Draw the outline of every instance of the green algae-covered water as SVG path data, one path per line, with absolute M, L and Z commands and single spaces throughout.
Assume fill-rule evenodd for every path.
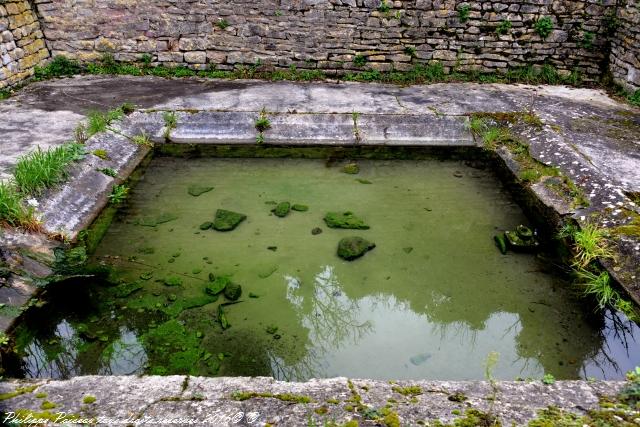
M 617 378 L 640 362 L 637 328 L 611 314 L 596 316 L 584 300 L 575 299 L 568 285 L 549 272 L 549 264 L 532 255 L 512 253 L 503 256 L 494 245 L 492 235 L 528 222 L 490 171 L 468 167 L 458 161 L 361 161 L 359 175 L 342 174 L 340 164 L 328 168 L 322 160 L 266 159 L 158 159 L 154 160 L 93 256 L 94 263 L 115 267 L 108 280 L 88 279 L 60 284 L 47 305 L 26 320 L 17 333 L 20 373 L 28 377 L 66 377 L 90 374 L 170 374 L 268 376 L 289 380 L 339 376 L 387 379 L 483 379 L 489 354 L 500 355 L 492 375 L 501 379 L 540 377 L 549 372 L 557 378 Z M 376 248 L 354 261 L 344 261 L 335 254 L 339 240 L 346 236 L 359 236 L 376 243 Z M 232 231 L 199 230 L 201 224 L 213 220 L 217 208 L 246 214 L 248 218 Z M 323 220 L 325 213 L 352 211 L 371 227 L 367 230 L 328 229 Z M 243 287 L 239 301 L 207 294 L 204 288 L 219 276 Z M 308 212 L 291 211 L 284 219 L 270 213 L 276 202 L 308 205 Z

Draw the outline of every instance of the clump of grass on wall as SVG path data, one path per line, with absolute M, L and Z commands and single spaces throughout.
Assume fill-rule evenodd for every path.
M 69 143 L 46 150 L 38 149 L 19 158 L 14 170 L 14 177 L 17 187 L 22 194 L 37 194 L 46 188 L 50 187 L 58 183 L 65 177 L 67 168 L 71 162 L 78 160 L 84 155 L 84 146 L 74 143 Z
M 29 226 L 34 222 L 32 210 L 25 207 L 22 200 L 22 196 L 17 190 L 13 184 L 9 182 L 0 182 L 0 224 L 7 224 L 13 226 Z

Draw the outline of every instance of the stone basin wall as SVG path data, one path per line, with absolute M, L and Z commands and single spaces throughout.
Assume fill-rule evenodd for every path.
M 0 0 L 0 89 L 17 84 L 34 74 L 34 67 L 47 59 L 49 55 L 39 21 L 34 8 L 30 2 L 25 0 L 18 1 L 8 0 Z

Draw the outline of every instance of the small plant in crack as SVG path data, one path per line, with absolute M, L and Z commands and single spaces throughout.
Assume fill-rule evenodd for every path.
M 177 127 L 177 116 L 175 112 L 168 112 L 168 111 L 163 113 L 163 118 L 165 126 L 164 132 L 163 135 L 167 141 L 170 137 L 171 131 Z
M 88 139 L 89 136 L 87 132 L 87 127 L 82 123 L 80 123 L 75 127 L 74 132 L 74 141 L 78 144 L 85 144 Z
M 131 140 L 134 144 L 142 146 L 153 147 L 153 143 L 151 141 L 149 137 L 146 133 L 141 133 L 141 134 L 134 136 Z
M 367 62 L 367 58 L 364 55 L 358 54 L 354 56 L 353 60 L 353 64 L 357 67 L 363 67 L 365 66 Z
M 110 203 L 116 205 L 122 203 L 127 198 L 129 191 L 129 187 L 123 184 L 121 185 L 117 185 L 113 187 L 112 192 L 108 197 Z
M 102 168 L 96 169 L 100 172 L 108 176 L 113 177 L 117 177 L 117 173 L 114 169 L 110 168 L 106 167 L 108 168 Z
M 359 112 L 354 111 L 352 112 L 353 126 L 353 131 L 356 142 L 357 143 L 361 142 L 361 135 L 358 124 L 358 120 L 360 116 Z
M 271 128 L 271 122 L 268 117 L 266 109 L 264 106 L 255 122 L 255 127 L 258 132 L 256 139 L 256 144 L 260 144 L 264 143 L 265 139 L 264 134 L 265 131 Z

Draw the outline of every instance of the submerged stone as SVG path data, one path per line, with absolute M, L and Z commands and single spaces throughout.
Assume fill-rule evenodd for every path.
M 178 216 L 168 213 L 162 213 L 155 216 L 147 216 L 137 219 L 133 224 L 144 226 L 152 227 L 156 227 L 157 225 L 165 223 L 178 219 Z
M 537 239 L 531 233 L 531 237 L 523 237 L 516 231 L 506 231 L 504 234 L 509 249 L 516 251 L 525 252 L 530 252 L 535 251 L 539 247 L 539 243 Z
M 229 278 L 223 276 L 219 276 L 205 286 L 205 292 L 210 295 L 216 295 L 224 291 L 227 286 L 231 283 Z
M 164 285 L 169 286 L 178 286 L 182 285 L 182 280 L 180 277 L 176 276 L 169 276 L 164 279 Z
M 322 233 L 323 231 L 320 227 L 316 227 L 312 229 L 311 232 L 312 235 L 317 235 Z
M 196 184 L 195 184 L 188 187 L 188 193 L 193 196 L 197 197 L 212 190 L 215 187 L 203 186 Z
M 207 230 L 213 227 L 213 222 L 203 222 L 199 227 L 200 230 Z
M 143 287 L 139 282 L 135 282 L 131 283 L 127 283 L 119 285 L 114 288 L 114 296 L 120 298 L 124 298 L 129 296 Z
M 337 253 L 340 258 L 344 259 L 349 261 L 354 260 L 362 256 L 367 252 L 376 247 L 375 243 L 370 242 L 363 238 L 355 236 L 351 237 L 346 237 L 340 240 Z
M 330 212 L 325 215 L 324 220 L 328 227 L 332 228 L 353 229 L 360 229 L 365 230 L 371 228 L 367 225 L 366 225 L 362 219 L 356 216 L 352 212 L 348 211 L 343 213 Z
M 292 210 L 300 212 L 304 212 L 309 210 L 309 208 L 307 205 L 299 204 L 294 204 L 291 208 Z
M 242 289 L 240 285 L 234 283 L 230 283 L 225 287 L 224 292 L 224 296 L 228 299 L 232 301 L 234 301 L 238 300 L 241 295 L 242 291 Z
M 218 209 L 216 212 L 215 219 L 213 223 L 213 228 L 218 231 L 229 231 L 233 230 L 243 221 L 248 217 L 243 214 L 235 212 L 222 209 Z
M 272 211 L 275 215 L 279 217 L 283 217 L 287 216 L 291 209 L 291 204 L 288 202 L 281 202 L 276 205 L 276 206 Z
M 354 162 L 350 162 L 345 165 L 344 165 L 342 170 L 344 173 L 351 174 L 358 174 L 359 172 L 359 165 Z

